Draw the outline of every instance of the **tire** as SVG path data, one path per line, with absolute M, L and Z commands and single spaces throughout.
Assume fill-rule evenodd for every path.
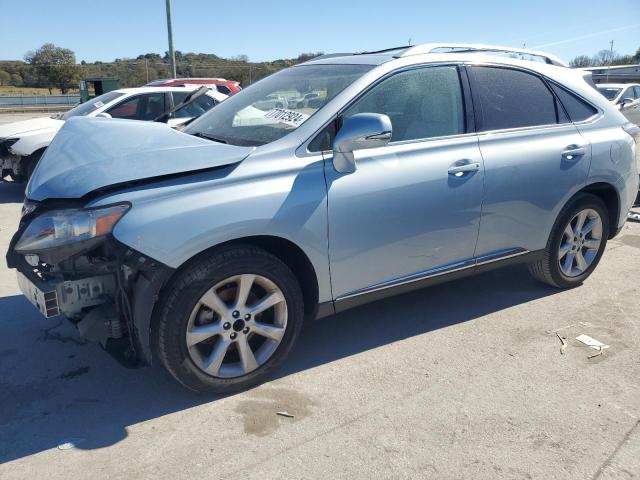
M 594 270 L 599 262 L 606 247 L 609 231 L 609 224 L 608 211 L 604 203 L 597 197 L 591 194 L 578 194 L 568 202 L 559 214 L 553 227 L 541 260 L 529 264 L 529 270 L 535 279 L 557 288 L 570 288 L 580 285 Z M 583 228 L 577 230 L 578 215 L 585 212 L 586 216 L 583 220 Z M 591 230 L 582 239 L 574 234 L 579 230 L 583 232 L 587 231 L 589 225 L 594 225 Z M 595 222 L 597 216 L 600 220 L 600 227 Z M 578 261 L 580 257 L 584 262 L 581 266 Z M 575 243 L 571 237 L 576 238 Z
M 194 391 L 226 394 L 249 388 L 265 381 L 273 370 L 285 360 L 295 343 L 301 331 L 304 315 L 303 295 L 294 274 L 282 261 L 263 250 L 250 246 L 232 246 L 205 253 L 190 262 L 176 274 L 165 290 L 166 294 L 156 308 L 156 322 L 152 330 L 153 349 L 165 367 L 182 385 Z M 240 302 L 242 285 L 246 278 L 252 278 L 246 301 L 236 310 L 234 303 Z M 277 303 L 252 317 L 250 312 L 268 298 Z M 218 332 L 201 341 L 204 329 Z M 274 332 L 274 339 L 264 336 L 266 330 L 270 335 Z M 223 300 L 223 305 L 211 299 Z M 246 354 L 248 345 L 252 355 Z M 221 358 L 217 351 L 224 351 Z M 192 345 L 187 345 L 188 337 Z M 225 313 L 217 313 L 225 309 Z

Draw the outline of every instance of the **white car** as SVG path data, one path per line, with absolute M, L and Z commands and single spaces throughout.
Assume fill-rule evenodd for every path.
M 640 126 L 640 84 L 618 83 L 601 83 L 596 85 L 598 91 L 602 94 L 615 105 L 617 105 L 621 113 L 630 121 Z
M 62 114 L 16 122 L 0 126 L 0 179 L 10 176 L 14 181 L 25 181 L 29 178 L 42 154 L 51 142 L 56 134 L 69 118 L 78 116 L 114 118 L 149 121 L 155 120 L 163 114 L 183 102 L 192 91 L 197 90 L 198 85 L 183 87 L 150 87 L 119 89 L 106 93 L 81 104 Z M 204 94 L 199 96 L 191 103 L 170 114 L 168 119 L 163 119 L 171 128 L 183 124 L 207 111 L 228 96 L 214 90 L 209 90 Z

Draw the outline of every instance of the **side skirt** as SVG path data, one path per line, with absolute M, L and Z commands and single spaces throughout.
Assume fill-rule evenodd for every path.
M 379 286 L 374 286 L 365 290 L 346 295 L 335 300 L 334 304 L 336 313 L 344 311 L 357 306 L 431 286 L 481 273 L 510 265 L 534 262 L 542 258 L 544 251 L 540 250 L 535 252 L 523 251 L 518 251 L 511 253 L 494 254 L 481 257 L 474 263 L 460 267 L 454 267 L 450 270 L 440 268 L 425 272 L 423 276 L 411 275 L 410 280 L 402 279 Z

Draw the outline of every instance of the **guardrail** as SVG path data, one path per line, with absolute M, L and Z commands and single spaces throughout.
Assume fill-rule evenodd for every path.
M 29 95 L 27 96 L 0 96 L 0 108 L 5 107 L 70 107 L 80 102 L 80 95 Z

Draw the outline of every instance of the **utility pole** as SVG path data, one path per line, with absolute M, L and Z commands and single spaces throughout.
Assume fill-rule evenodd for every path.
M 172 11 L 171 0 L 166 0 L 166 8 L 167 22 L 168 36 L 170 68 L 170 72 L 171 78 L 176 78 L 176 73 L 175 54 L 173 44 L 172 21 L 172 17 L 171 13 Z
M 610 53 L 609 64 L 609 68 L 607 68 L 606 82 L 608 83 L 609 79 L 610 68 L 613 63 L 613 50 L 614 40 L 612 40 L 608 43 L 610 43 Z

